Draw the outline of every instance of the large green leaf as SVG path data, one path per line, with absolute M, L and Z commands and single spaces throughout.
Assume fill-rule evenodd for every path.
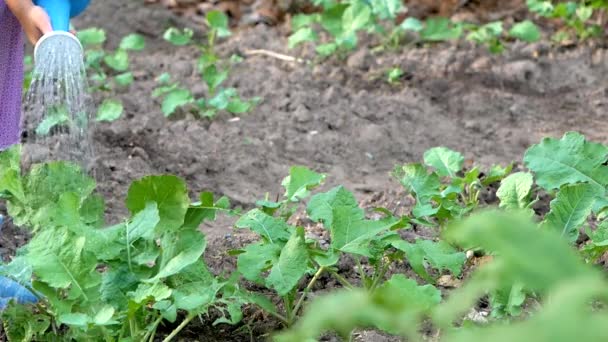
M 249 244 L 244 248 L 243 253 L 239 254 L 237 261 L 237 265 L 238 271 L 247 279 L 261 284 L 265 283 L 261 274 L 266 270 L 270 269 L 272 265 L 277 263 L 283 246 L 279 244 L 266 243 L 262 242 L 261 243 Z
M 462 169 L 464 162 L 464 157 L 459 153 L 444 147 L 436 147 L 425 152 L 424 156 L 424 160 L 426 164 L 435 168 L 437 174 L 442 177 L 456 177 L 456 174 Z
M 415 164 L 408 164 L 396 168 L 393 174 L 401 183 L 407 191 L 411 192 L 421 204 L 428 203 L 432 197 L 440 194 L 440 182 L 439 177 L 435 172 L 429 173 L 423 165 L 417 163 Z
M 568 132 L 559 140 L 552 138 L 544 138 L 541 143 L 533 146 L 526 151 L 524 158 L 525 165 L 535 173 L 537 184 L 547 190 L 559 189 L 562 185 L 582 182 L 588 182 L 603 192 L 608 181 L 608 167 L 602 164 L 607 160 L 608 148 L 600 144 L 586 141 L 584 136 L 575 132 Z
M 338 206 L 333 208 L 333 221 L 331 227 L 331 247 L 339 251 L 370 257 L 372 256 L 370 242 L 380 233 L 389 230 L 399 222 L 396 218 L 390 217 L 379 220 L 369 220 L 365 219 L 363 210 L 358 207 L 346 206 Z
M 526 209 L 530 203 L 530 194 L 534 180 L 532 174 L 524 172 L 519 172 L 510 175 L 502 180 L 501 184 L 496 194 L 500 201 L 500 207 L 508 209 Z
M 333 222 L 333 207 L 357 207 L 358 205 L 357 201 L 353 194 L 342 186 L 338 186 L 327 192 L 314 195 L 310 200 L 307 207 L 307 211 L 311 220 L 318 222 L 322 222 L 328 228 L 332 226 Z
M 579 228 L 581 228 L 591 213 L 593 205 L 600 192 L 593 185 L 585 183 L 578 183 L 580 184 L 568 185 L 561 188 L 556 197 L 550 204 L 551 210 L 545 217 L 542 226 L 556 231 L 571 242 L 575 242 L 579 234 Z
M 176 237 L 171 234 L 164 235 L 161 245 L 163 249 L 161 265 L 158 274 L 149 281 L 153 281 L 171 276 L 179 272 L 199 260 L 203 254 L 206 246 L 206 240 L 204 236 L 201 232 L 194 230 L 185 230 L 180 232 Z
M 275 243 L 279 241 L 286 241 L 290 238 L 291 234 L 290 230 L 292 229 L 284 220 L 269 215 L 258 209 L 253 209 L 244 215 L 236 222 L 235 226 L 242 229 L 245 228 L 252 230 L 264 238 L 271 243 Z
M 156 202 L 148 202 L 145 208 L 137 213 L 130 222 L 125 223 L 126 239 L 127 245 L 131 245 L 135 240 L 142 238 L 150 241 L 154 236 L 154 229 L 160 221 L 159 213 Z
M 80 236 L 75 236 L 66 229 L 57 229 L 53 230 L 44 230 L 37 234 L 28 245 L 26 258 L 31 265 L 38 280 L 55 289 L 69 289 L 69 299 L 79 299 L 83 302 L 93 300 L 87 296 L 88 289 L 98 286 L 101 282 L 101 276 L 96 270 L 97 265 L 96 258 L 89 252 L 84 249 L 87 238 Z
M 448 244 L 442 241 L 438 242 L 434 242 L 430 240 L 426 240 L 418 239 L 414 245 L 400 239 L 392 241 L 392 245 L 396 248 L 406 253 L 407 260 L 416 273 L 429 282 L 434 283 L 434 280 L 428 273 L 425 266 L 428 264 L 439 271 L 448 270 L 456 276 L 460 276 L 463 265 L 466 260 L 466 255 L 458 251 Z
M 281 251 L 279 259 L 274 263 L 266 282 L 268 286 L 274 288 L 277 292 L 279 296 L 285 296 L 295 287 L 306 272 L 308 268 L 308 252 L 306 247 L 303 228 L 297 228 L 292 235 Z
M 185 183 L 182 179 L 171 175 L 166 175 L 162 176 L 148 176 L 132 183 L 129 189 L 126 204 L 131 213 L 135 214 L 144 209 L 149 202 L 156 202 L 160 218 L 159 228 L 163 230 L 173 230 L 179 228 L 184 222 L 184 218 L 189 206 L 189 200 Z

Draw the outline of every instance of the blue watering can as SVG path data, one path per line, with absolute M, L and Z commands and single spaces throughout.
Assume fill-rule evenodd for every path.
M 90 3 L 90 0 L 35 0 L 34 3 L 44 9 L 48 14 L 50 18 L 53 30 L 66 32 L 69 31 L 69 27 L 70 19 L 82 13 Z

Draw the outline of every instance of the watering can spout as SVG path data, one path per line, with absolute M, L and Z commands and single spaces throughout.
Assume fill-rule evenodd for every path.
M 69 32 L 70 26 L 70 19 L 80 14 L 88 7 L 90 0 L 34 0 L 35 4 L 43 8 L 49 16 L 53 30 L 53 31 L 44 35 L 36 44 L 34 50 L 34 57 L 36 61 L 38 58 L 38 51 L 41 50 L 40 46 L 51 41 L 62 42 L 61 46 L 65 47 L 68 45 L 76 45 L 82 53 L 82 46 L 79 40 Z
M 78 15 L 84 11 L 89 4 L 91 0 L 34 0 L 35 4 L 45 9 L 49 16 L 51 21 L 51 25 L 54 31 L 69 31 L 70 19 Z

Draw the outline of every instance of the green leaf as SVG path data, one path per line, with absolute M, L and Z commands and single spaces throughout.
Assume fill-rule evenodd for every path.
M 395 19 L 399 13 L 403 12 L 404 8 L 403 2 L 399 0 L 371 0 L 371 5 L 373 13 L 380 19 L 383 20 L 391 19 Z
M 322 222 L 327 227 L 331 227 L 333 223 L 333 207 L 358 207 L 358 202 L 352 193 L 341 186 L 337 186 L 328 192 L 314 195 L 309 202 L 307 208 L 307 212 L 311 220 L 318 222 Z
M 237 96 L 236 89 L 232 88 L 226 88 L 219 91 L 217 95 L 208 101 L 208 105 L 214 107 L 219 110 L 223 110 L 227 108 L 230 102 L 233 97 Z
M 279 218 L 276 218 L 265 213 L 259 209 L 253 209 L 241 217 L 234 225 L 238 228 L 247 228 L 263 237 L 271 243 L 276 243 L 279 241 L 287 241 L 290 237 L 292 228 L 283 220 Z
M 164 300 L 154 303 L 153 308 L 160 311 L 161 314 L 163 318 L 172 323 L 176 321 L 177 317 L 177 308 L 171 301 L 167 300 Z
M 114 315 L 115 310 L 112 306 L 108 305 L 104 305 L 101 309 L 98 310 L 94 318 L 93 319 L 93 323 L 97 325 L 104 325 L 113 323 L 111 320 L 113 315 Z
M 423 40 L 430 41 L 445 41 L 457 39 L 462 35 L 462 26 L 458 25 L 452 24 L 450 20 L 446 18 L 431 18 L 426 21 L 425 27 L 420 31 L 420 35 Z
M 361 2 L 354 2 L 345 10 L 342 19 L 342 24 L 344 32 L 348 32 L 353 33 L 364 28 L 369 25 L 372 15 L 370 7 Z
M 282 184 L 286 191 L 284 195 L 287 199 L 294 202 L 305 198 L 309 196 L 309 191 L 318 186 L 325 180 L 326 176 L 315 172 L 303 166 L 294 166 L 290 168 L 290 174 L 283 180 Z
M 68 289 L 70 299 L 79 299 L 84 302 L 93 299 L 88 297 L 89 289 L 96 287 L 101 283 L 101 275 L 96 271 L 97 263 L 95 257 L 89 252 L 84 249 L 86 241 L 85 237 L 72 235 L 67 229 L 41 230 L 29 243 L 26 257 L 39 281 L 43 282 L 56 289 Z
M 139 239 L 152 240 L 154 237 L 154 230 L 160 221 L 158 208 L 156 202 L 147 202 L 144 209 L 136 213 L 131 221 L 125 224 L 126 240 L 127 245 L 129 246 L 135 241 Z
M 603 192 L 608 181 L 608 167 L 602 164 L 607 160 L 608 148 L 603 145 L 586 141 L 583 135 L 575 132 L 568 132 L 559 140 L 551 138 L 544 138 L 541 143 L 530 147 L 526 152 L 524 158 L 525 165 L 535 173 L 536 181 L 538 185 L 547 190 L 557 189 L 566 184 L 572 184 L 580 182 L 588 182 Z
M 149 202 L 156 202 L 158 208 L 160 219 L 159 226 L 163 231 L 168 230 L 174 230 L 180 227 L 184 222 L 184 218 L 190 203 L 185 183 L 182 179 L 171 175 L 165 175 L 163 176 L 148 176 L 132 183 L 129 189 L 126 202 L 127 207 L 133 215 L 145 209 Z
M 259 284 L 264 284 L 264 281 L 262 277 L 262 273 L 270 268 L 274 264 L 276 264 L 279 258 L 282 248 L 281 244 L 263 243 L 259 243 L 255 244 L 249 244 L 244 249 L 244 253 L 238 255 L 237 266 L 239 272 L 247 279 L 255 282 Z
M 428 240 L 417 239 L 415 245 L 402 240 L 391 241 L 391 244 L 396 248 L 406 253 L 408 261 L 415 272 L 428 282 L 434 283 L 434 279 L 430 276 L 426 270 L 425 265 L 428 264 L 439 271 L 448 270 L 456 276 L 460 275 L 466 258 L 465 254 L 456 250 L 451 246 L 443 241 L 435 242 Z
M 413 17 L 408 17 L 401 23 L 399 27 L 403 30 L 406 31 L 419 32 L 423 30 L 424 26 L 422 22 L 418 19 Z
M 160 301 L 168 298 L 172 295 L 172 291 L 167 285 L 157 282 L 153 283 L 140 283 L 136 291 L 132 292 L 128 294 L 132 301 L 138 304 L 146 304 L 149 300 Z
M 106 40 L 106 35 L 104 29 L 94 28 L 87 28 L 89 29 L 79 30 L 76 35 L 78 39 L 85 48 L 90 46 L 103 44 Z
M 210 28 L 216 31 L 219 37 L 227 37 L 231 35 L 228 18 L 223 12 L 215 10 L 208 12 L 206 18 L 208 24 L 209 24 Z
M 123 105 L 121 101 L 117 99 L 106 99 L 100 106 L 97 113 L 96 121 L 107 121 L 109 122 L 114 121 L 120 118 L 123 112 Z
M 304 27 L 310 26 L 312 24 L 319 21 L 321 17 L 317 14 L 305 15 L 307 14 L 297 14 L 292 17 L 291 22 L 292 27 L 291 27 L 293 31 L 296 31 Z
M 528 208 L 530 201 L 530 194 L 534 180 L 532 174 L 524 172 L 519 172 L 510 175 L 503 180 L 496 194 L 500 201 L 499 207 L 509 209 L 523 209 Z
M 371 257 L 370 244 L 373 239 L 381 232 L 388 230 L 399 222 L 395 219 L 390 217 L 385 219 L 377 220 L 366 220 L 364 217 L 364 211 L 358 207 L 344 206 L 337 206 L 332 209 L 333 221 L 331 227 L 331 247 L 340 251 L 364 256 Z
M 171 75 L 169 73 L 165 72 L 164 72 L 156 78 L 156 83 L 157 81 L 160 85 L 161 84 L 165 85 L 169 83 L 171 79 Z
M 61 125 L 69 122 L 69 118 L 67 109 L 63 106 L 59 107 L 51 107 L 48 111 L 45 117 L 39 124 L 36 129 L 36 134 L 40 136 L 45 136 L 51 131 L 53 127 Z
M 487 186 L 496 182 L 500 181 L 508 175 L 512 171 L 513 165 L 511 164 L 506 167 L 503 167 L 499 165 L 493 165 L 484 177 L 483 176 L 482 183 L 483 185 Z
M 581 183 L 573 185 L 567 185 L 561 188 L 556 197 L 550 204 L 551 210 L 545 217 L 542 227 L 556 231 L 571 242 L 575 242 L 579 234 L 579 229 L 586 221 L 591 212 L 595 200 L 600 194 L 595 186 L 589 184 Z
M 178 108 L 191 103 L 195 100 L 194 99 L 191 93 L 188 89 L 182 88 L 178 88 L 169 92 L 164 99 L 162 103 L 162 110 L 163 114 L 167 117 L 173 114 L 176 110 Z
M 182 31 L 176 28 L 172 27 L 167 29 L 163 35 L 163 38 L 167 41 L 177 46 L 182 46 L 187 45 L 190 41 L 193 35 L 193 31 L 187 27 Z
M 128 54 L 126 50 L 118 49 L 114 54 L 110 54 L 105 56 L 103 60 L 108 66 L 114 70 L 120 72 L 124 72 L 128 70 L 129 64 Z
M 115 76 L 115 78 L 114 78 L 116 82 L 119 86 L 124 87 L 128 86 L 133 83 L 134 79 L 134 75 L 130 72 L 126 72 Z
M 130 34 L 126 36 L 121 40 L 120 44 L 120 48 L 124 50 L 131 50 L 140 51 L 144 49 L 145 47 L 145 41 L 143 36 L 138 34 L 133 33 L 135 34 Z
M 500 318 L 506 315 L 515 316 L 519 316 L 522 311 L 522 306 L 524 303 L 526 298 L 526 294 L 521 283 L 517 283 L 509 288 L 499 290 L 494 293 L 491 297 L 492 317 Z
M 308 268 L 308 253 L 306 248 L 303 228 L 297 228 L 283 248 L 277 262 L 273 266 L 267 279 L 267 285 L 275 289 L 279 296 L 285 296 L 295 287 L 306 272 Z
M 335 43 L 326 43 L 328 44 L 323 44 L 319 45 L 315 48 L 316 52 L 322 56 L 329 56 L 335 53 L 339 46 Z
M 236 98 L 229 102 L 226 108 L 227 111 L 234 114 L 240 114 L 245 113 L 250 111 L 253 106 L 251 102 L 247 101 L 244 101 L 239 98 Z
M 513 37 L 529 43 L 538 41 L 542 37 L 539 29 L 534 23 L 529 20 L 524 21 L 516 24 L 509 30 L 509 35 Z
M 307 42 L 312 42 L 318 40 L 318 36 L 312 28 L 308 27 L 302 27 L 296 31 L 296 32 L 289 36 L 288 47 L 291 49 L 297 46 L 302 43 Z
M 70 313 L 66 314 L 63 314 L 58 317 L 58 321 L 63 324 L 65 324 L 71 326 L 82 327 L 86 327 L 90 321 L 90 316 L 89 318 L 86 314 L 80 313 Z
M 418 202 L 425 204 L 429 202 L 432 197 L 440 194 L 439 188 L 441 184 L 438 176 L 435 172 L 429 173 L 423 165 L 417 163 L 415 164 L 408 164 L 396 168 L 393 174 L 401 183 L 405 188 L 408 191 L 415 195 Z
M 374 295 L 377 301 L 382 303 L 396 312 L 403 310 L 411 311 L 411 313 L 422 312 L 427 312 L 440 303 L 442 299 L 441 292 L 432 285 L 427 285 L 419 286 L 415 280 L 406 278 L 404 274 L 395 274 L 387 281 L 379 287 Z
M 203 73 L 203 78 L 212 93 L 216 91 L 214 90 L 225 81 L 229 74 L 229 70 L 218 70 L 215 64 L 212 64 L 204 69 Z
M 167 255 L 168 250 L 164 247 L 163 254 L 163 262 L 157 275 L 149 281 L 155 281 L 162 278 L 166 278 L 175 274 L 176 274 L 186 267 L 196 262 L 203 255 L 206 245 L 206 240 L 204 236 L 201 232 L 188 230 L 182 232 L 176 237 L 169 235 L 165 235 L 161 244 L 170 246 L 174 248 L 172 255 Z
M 183 227 L 190 229 L 198 229 L 200 225 L 203 221 L 211 221 L 215 220 L 217 212 L 220 210 L 227 210 L 230 206 L 229 198 L 223 197 L 214 203 L 214 195 L 210 192 L 203 192 L 199 197 L 200 201 L 198 203 L 194 203 L 188 208 Z
M 404 75 L 404 73 L 402 69 L 398 67 L 396 67 L 389 69 L 389 71 L 387 73 L 387 78 L 389 83 L 393 84 L 398 82 L 400 78 Z
M 435 169 L 437 174 L 441 177 L 456 177 L 456 173 L 462 169 L 464 162 L 464 157 L 459 153 L 444 147 L 436 147 L 425 152 L 424 157 L 424 162 Z
M 343 33 L 343 16 L 345 12 L 350 5 L 348 4 L 337 4 L 325 10 L 324 10 L 321 16 L 321 24 L 325 30 L 327 30 L 332 36 L 336 37 Z

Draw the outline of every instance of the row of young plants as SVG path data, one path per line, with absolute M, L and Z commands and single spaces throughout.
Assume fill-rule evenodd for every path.
M 222 86 L 229 76 L 231 67 L 241 61 L 237 55 L 225 61 L 219 56 L 215 47 L 217 39 L 231 36 L 226 15 L 218 11 L 211 11 L 206 15 L 207 30 L 205 43 L 193 44 L 193 31 L 189 29 L 179 30 L 173 27 L 167 29 L 163 36 L 165 40 L 176 46 L 194 45 L 202 53 L 194 63 L 202 81 L 207 85 L 206 94 L 196 99 L 191 90 L 176 81 L 172 81 L 170 73 L 164 73 L 157 76 L 158 87 L 151 94 L 152 98 L 161 98 L 161 111 L 167 118 L 181 108 L 200 117 L 213 118 L 222 110 L 233 114 L 242 114 L 250 111 L 261 100 L 258 98 L 242 99 L 235 88 Z M 99 28 L 87 28 L 76 33 L 85 50 L 84 61 L 90 92 L 103 94 L 104 99 L 98 107 L 95 120 L 99 122 L 110 122 L 119 119 L 124 111 L 123 102 L 112 94 L 128 91 L 135 79 L 130 67 L 130 53 L 144 51 L 146 44 L 143 35 L 133 33 L 122 38 L 118 47 L 112 51 L 107 51 L 104 47 L 106 43 L 106 32 Z M 25 56 L 25 66 L 24 93 L 27 92 L 32 81 L 33 60 L 31 56 Z
M 577 337 L 593 341 L 606 339 L 608 316 L 602 306 L 608 297 L 605 275 L 593 265 L 608 249 L 608 231 L 606 187 L 608 183 L 608 148 L 571 131 L 559 139 L 548 138 L 528 149 L 524 157 L 525 170 L 512 173 L 512 167 L 464 168 L 464 156 L 441 146 L 425 152 L 424 162 L 397 166 L 392 174 L 417 201 L 410 213 L 399 217 L 385 208 L 361 209 L 352 192 L 341 186 L 320 193 L 317 189 L 327 177 L 302 166 L 292 167 L 282 184 L 286 192 L 279 201 L 259 200 L 254 208 L 243 213 L 230 207 L 228 199 L 205 192 L 193 203 L 183 180 L 172 175 L 148 176 L 132 183 L 125 203 L 132 216 L 110 227 L 104 223 L 104 200 L 94 192 L 95 182 L 76 166 L 58 161 L 39 165 L 24 173 L 20 168 L 19 147 L 0 153 L 0 189 L 14 223 L 31 231 L 32 238 L 9 263 L 0 267 L 0 274 L 25 285 L 38 300 L 34 303 L 11 303 L 2 313 L 4 328 L 10 341 L 91 340 L 118 341 L 170 341 L 194 319 L 215 319 L 213 324 L 237 324 L 243 319 L 242 307 L 253 305 L 280 321 L 285 329 L 271 337 L 278 341 L 311 341 L 332 330 L 349 341 L 355 328 L 369 327 L 416 340 L 422 339 L 420 328 L 422 324 L 446 341 L 496 340 L 570 341 Z M 235 229 L 251 230 L 260 239 L 228 253 L 237 258 L 237 268 L 232 274 L 219 269 L 214 275 L 202 259 L 207 242 L 199 227 L 203 221 L 215 220 L 217 214 L 236 215 Z M 466 251 L 493 256 L 491 262 L 477 269 L 444 299 L 436 284 L 442 274 L 460 278 L 467 263 Z M 307 219 L 320 224 L 330 233 L 329 247 L 290 221 L 295 212 L 304 206 Z M 464 316 L 482 296 L 488 296 L 492 311 L 491 323 L 479 324 Z M 309 301 L 309 295 L 322 275 L 334 278 L 343 287 Z M 407 241 L 401 232 L 414 227 L 434 228 L 440 239 Z M 480 205 L 479 194 L 491 184 L 498 185 L 498 205 Z M 403 274 L 386 275 L 399 262 L 407 262 L 419 277 L 412 279 Z M 540 215 L 532 208 L 541 194 L 552 198 L 548 214 Z M 338 266 L 345 259 L 355 260 L 358 277 L 344 275 Z M 252 282 L 274 296 L 246 290 L 244 280 Z M 578 243 L 581 230 L 589 239 L 582 245 Z
M 492 53 L 503 53 L 505 41 L 520 40 L 527 42 L 535 42 L 541 39 L 541 32 L 537 25 L 529 20 L 514 23 L 509 29 L 505 29 L 503 21 L 478 24 L 463 22 L 454 22 L 447 18 L 436 17 L 423 21 L 410 16 L 396 26 L 396 19 L 407 10 L 402 0 L 388 0 L 374 1 L 352 0 L 341 1 L 327 0 L 316 0 L 312 3 L 320 8 L 320 13 L 297 15 L 293 18 L 292 25 L 293 32 L 289 39 L 289 47 L 292 48 L 304 42 L 318 42 L 320 33 L 324 33 L 331 38 L 328 43 L 318 45 L 315 52 L 324 57 L 336 54 L 343 55 L 356 48 L 358 41 L 358 33 L 365 32 L 379 36 L 382 42 L 377 49 L 396 48 L 403 44 L 440 42 L 459 39 L 463 37 L 470 42 L 487 46 Z M 553 41 L 560 42 L 576 39 L 582 40 L 602 35 L 601 18 L 608 6 L 608 2 L 603 0 L 591 1 L 567 1 L 527 0 L 526 4 L 529 11 L 538 17 L 563 21 L 563 26 L 551 36 Z

